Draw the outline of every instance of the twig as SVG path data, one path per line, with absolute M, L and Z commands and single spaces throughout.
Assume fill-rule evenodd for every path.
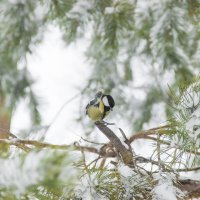
M 160 170 L 162 167 L 161 162 L 160 149 L 160 136 L 158 133 L 157 138 L 157 155 L 159 167 Z
M 106 158 L 103 158 L 100 164 L 99 168 L 102 169 L 104 168 L 106 160 Z
M 0 130 L 4 131 L 7 135 L 13 138 L 17 138 L 17 136 L 16 136 L 7 129 L 1 128 L 0 126 Z
M 135 151 L 134 153 L 132 146 L 131 148 L 130 142 L 126 136 L 124 132 L 120 127 L 119 129 L 120 131 L 125 140 L 124 142 L 128 145 L 129 149 L 129 150 L 131 153 L 133 157 L 135 155 Z M 133 159 L 134 164 L 135 166 L 135 163 Z
M 142 163 L 151 163 L 153 165 L 157 165 L 158 167 L 161 166 L 165 171 L 168 166 L 164 164 L 160 161 L 160 162 L 150 159 L 145 158 L 140 156 L 141 157 L 136 157 L 136 161 Z
M 75 99 L 81 94 L 84 93 L 82 92 L 84 91 L 80 92 L 75 95 L 66 101 L 60 108 L 56 114 L 47 128 L 45 132 L 46 134 L 48 132 L 57 119 L 58 117 L 65 107 L 67 105 Z
M 174 172 L 187 172 L 196 171 L 200 170 L 200 166 L 195 167 L 191 168 L 185 168 L 177 169 L 173 169 L 167 165 L 163 164 L 162 163 L 162 162 L 155 161 L 151 159 L 149 159 L 139 156 L 141 157 L 136 157 L 136 161 L 140 163 L 148 163 L 148 162 L 154 165 L 158 165 L 157 166 L 161 165 L 163 169 L 163 171 Z M 159 171 L 155 171 L 156 174 Z
M 81 138 L 81 139 L 87 142 L 98 145 L 105 145 L 107 143 L 99 143 L 91 141 L 88 140 L 82 137 Z
M 84 150 L 77 141 L 76 143 L 76 147 L 77 145 L 80 149 L 82 154 L 83 159 L 83 163 L 86 171 L 88 172 L 88 166 L 87 168 L 86 161 L 84 151 Z M 88 173 L 88 174 L 89 174 L 90 173 Z
M 200 170 L 200 166 L 197 167 L 189 168 L 178 169 L 174 169 L 174 171 L 181 172 L 187 172 L 196 171 Z

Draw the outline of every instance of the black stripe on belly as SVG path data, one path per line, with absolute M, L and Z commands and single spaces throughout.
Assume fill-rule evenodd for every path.
M 104 118 L 105 117 L 107 112 L 111 110 L 110 107 L 106 106 L 104 106 L 104 112 L 102 118 L 103 120 Z

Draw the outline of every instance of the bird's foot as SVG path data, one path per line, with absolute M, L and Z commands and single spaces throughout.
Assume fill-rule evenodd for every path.
M 103 121 L 96 121 L 95 123 L 96 125 L 100 124 L 104 124 L 106 126 L 111 125 L 115 125 L 115 123 L 109 123 L 105 121 L 101 120 Z
M 107 126 L 110 125 L 115 125 L 115 123 L 109 123 L 105 121 L 102 121 L 103 124 Z

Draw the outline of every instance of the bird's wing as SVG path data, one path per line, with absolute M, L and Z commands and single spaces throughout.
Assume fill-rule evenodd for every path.
M 94 105 L 98 102 L 96 101 L 98 100 L 94 99 L 90 101 L 89 104 L 90 105 Z
M 94 99 L 92 100 L 87 104 L 86 109 L 91 105 L 94 105 L 96 102 L 96 100 Z
M 96 107 L 99 107 L 99 101 L 98 103 L 96 99 L 91 100 L 87 105 L 86 108 L 86 114 L 88 114 L 88 112 L 87 112 L 89 107 L 92 105 Z

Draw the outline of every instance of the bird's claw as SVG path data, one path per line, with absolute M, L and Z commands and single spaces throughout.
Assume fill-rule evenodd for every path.
M 104 124 L 106 126 L 111 125 L 115 125 L 115 123 L 109 123 L 105 121 L 101 120 L 103 121 L 96 121 L 95 123 L 96 125 L 100 124 Z

